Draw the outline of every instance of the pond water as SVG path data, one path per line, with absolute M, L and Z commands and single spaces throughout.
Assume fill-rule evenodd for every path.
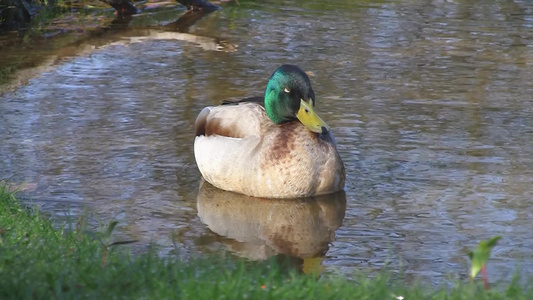
M 79 216 L 86 208 L 104 222 L 114 217 L 121 220 L 119 236 L 159 245 L 163 256 L 178 251 L 185 255 L 223 252 L 258 260 L 279 253 L 304 258 L 318 257 L 326 272 L 349 275 L 359 269 L 378 270 L 388 263 L 391 270 L 402 269 L 407 276 L 439 283 L 449 276 L 464 278 L 468 270 L 467 252 L 482 239 L 503 235 L 488 267 L 490 281 L 508 280 L 518 267 L 523 274 L 533 274 L 533 3 L 526 1 L 303 1 L 223 2 L 223 8 L 201 19 L 183 36 L 155 30 L 130 31 L 89 41 L 76 56 L 57 61 L 25 85 L 0 95 L 0 178 L 38 183 L 37 189 L 29 197 L 44 209 L 57 215 Z M 193 157 L 194 121 L 200 109 L 225 99 L 261 95 L 270 74 L 282 63 L 297 64 L 310 73 L 320 115 L 332 127 L 347 171 L 345 193 L 305 200 L 258 200 L 217 190 L 207 184 L 203 185 Z M 129 27 L 168 24 L 183 10 L 169 8 L 136 18 Z

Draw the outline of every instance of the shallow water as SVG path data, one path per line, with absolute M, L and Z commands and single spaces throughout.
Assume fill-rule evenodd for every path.
M 519 263 L 523 274 L 533 274 L 533 244 L 533 158 L 533 4 L 526 1 L 386 1 L 374 3 L 351 1 L 269 1 L 260 4 L 241 0 L 205 17 L 188 30 L 190 35 L 204 37 L 200 40 L 173 36 L 146 38 L 155 32 L 128 32 L 128 38 L 91 41 L 98 46 L 56 63 L 26 85 L 0 96 L 0 178 L 39 183 L 31 198 L 49 212 L 78 216 L 86 206 L 102 220 L 121 218 L 120 235 L 160 245 L 162 255 L 175 251 L 172 239 L 182 254 L 226 252 L 255 259 L 279 253 L 308 257 L 325 255 L 321 262 L 327 272 L 349 274 L 358 269 L 379 269 L 388 263 L 392 269 L 440 283 L 446 276 L 466 277 L 468 261 L 466 253 L 482 239 L 503 235 L 487 270 L 492 281 L 509 280 Z M 193 157 L 194 121 L 200 109 L 224 99 L 260 95 L 270 74 L 282 63 L 296 63 L 310 73 L 320 115 L 332 128 L 348 173 L 345 195 L 291 202 L 274 200 L 257 205 L 265 214 L 294 209 L 294 222 L 265 223 L 260 212 L 251 222 L 245 218 L 251 199 L 239 203 L 229 195 L 199 190 L 201 178 Z M 167 24 L 171 19 L 139 18 L 131 24 Z M 216 215 L 213 200 L 230 203 Z M 280 240 L 280 229 L 296 232 Z M 239 233 L 238 228 L 256 227 L 255 231 Z M 180 10 L 159 13 L 172 18 Z M 227 213 L 240 210 L 240 218 Z

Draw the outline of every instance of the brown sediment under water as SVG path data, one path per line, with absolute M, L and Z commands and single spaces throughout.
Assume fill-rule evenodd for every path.
M 355 270 L 388 268 L 437 283 L 451 275 L 463 279 L 469 270 L 467 252 L 482 239 L 503 235 L 487 267 L 490 281 L 509 280 L 518 266 L 523 274 L 533 275 L 533 40 L 533 3 L 526 1 L 312 1 L 297 3 L 290 1 L 238 2 L 221 3 L 222 9 L 202 18 L 184 33 L 150 29 L 135 30 L 135 26 L 145 25 L 141 16 L 130 24 L 131 30 L 76 45 L 69 59 L 42 58 L 45 68 L 32 70 L 26 84 L 5 91 L 0 97 L 0 179 L 38 184 L 30 199 L 50 214 L 80 216 L 85 208 L 105 221 L 114 216 L 122 221 L 117 235 L 140 240 L 139 245 L 158 244 L 161 254 L 228 253 L 256 260 L 280 254 L 303 258 L 318 257 L 326 272 L 351 275 Z M 308 72 L 316 95 L 317 111 L 332 128 L 348 175 L 344 193 L 303 200 L 265 200 L 238 196 L 203 185 L 193 157 L 194 121 L 201 108 L 229 99 L 261 95 L 272 72 L 283 63 L 297 64 Z M 174 10 L 144 17 L 147 23 L 165 25 L 182 12 Z

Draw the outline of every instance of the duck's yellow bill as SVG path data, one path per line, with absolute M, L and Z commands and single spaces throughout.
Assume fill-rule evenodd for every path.
M 309 130 L 313 132 L 325 134 L 325 133 L 329 132 L 330 128 L 314 111 L 312 104 L 301 100 L 299 110 L 296 116 Z

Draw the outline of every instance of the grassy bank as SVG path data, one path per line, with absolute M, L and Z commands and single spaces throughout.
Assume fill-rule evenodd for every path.
M 284 269 L 282 265 L 272 262 L 256 263 L 232 260 L 212 259 L 194 259 L 185 263 L 173 257 L 161 258 L 152 253 L 132 257 L 127 250 L 127 246 L 115 245 L 107 252 L 98 238 L 81 228 L 67 229 L 54 227 L 48 218 L 37 211 L 31 211 L 21 206 L 13 194 L 0 185 L 0 299 L 113 299 L 117 298 L 138 299 L 392 299 L 437 299 L 533 299 L 533 291 L 515 283 L 503 288 L 485 291 L 481 284 L 458 284 L 449 290 L 418 286 L 403 287 L 399 284 L 394 284 L 386 273 L 372 279 L 360 275 L 356 281 L 349 281 L 343 278 L 318 278 Z M 106 232 L 99 235 L 106 238 Z

